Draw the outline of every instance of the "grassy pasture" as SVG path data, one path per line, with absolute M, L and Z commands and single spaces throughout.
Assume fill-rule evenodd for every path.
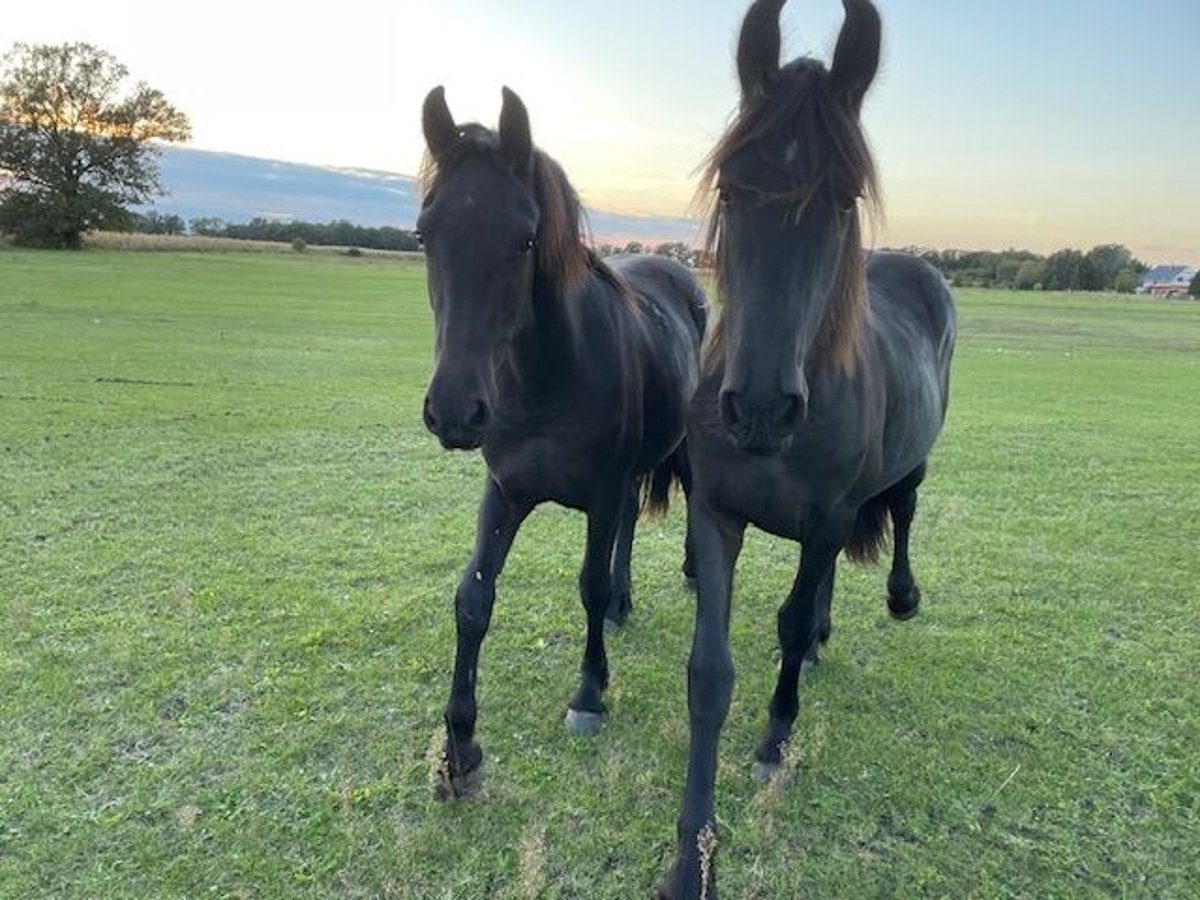
M 583 645 L 575 582 L 584 533 L 579 515 L 544 508 L 525 526 L 505 575 L 480 674 L 481 732 L 489 780 L 473 803 L 441 807 L 429 790 L 453 651 L 452 590 L 468 551 L 482 469 L 477 456 L 443 454 L 421 428 L 419 410 L 432 354 L 422 268 L 410 262 L 303 255 L 0 252 L 0 897 L 188 897 L 619 898 L 647 896 L 669 861 L 687 744 L 684 673 L 693 609 L 678 576 L 683 510 L 641 528 L 635 554 L 635 616 L 611 645 L 610 721 L 595 740 L 571 737 L 561 723 Z M 882 604 L 884 571 L 842 567 L 826 661 L 804 686 L 804 707 L 784 778 L 765 788 L 750 779 L 750 759 L 774 676 L 774 614 L 797 560 L 794 546 L 753 533 L 739 567 L 732 637 L 739 678 L 722 745 L 719 868 L 725 897 L 1190 897 L 1200 890 L 1200 306 L 1115 298 L 960 292 L 962 329 L 950 419 L 922 496 L 912 550 L 927 603 L 913 623 L 891 623 Z

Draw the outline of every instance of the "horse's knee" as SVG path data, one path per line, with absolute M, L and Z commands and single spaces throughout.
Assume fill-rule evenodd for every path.
M 488 629 L 495 596 L 494 585 L 487 583 L 476 573 L 468 573 L 460 583 L 456 591 L 455 602 L 457 628 L 460 636 L 467 639 L 482 640 Z
M 594 609 L 606 610 L 613 593 L 613 580 L 610 573 L 605 570 L 590 571 L 586 569 L 580 573 L 579 584 L 580 596 L 585 609 L 590 612 Z
M 692 717 L 703 717 L 710 712 L 718 714 L 722 720 L 730 702 L 736 673 L 732 661 L 726 653 L 720 656 L 704 654 L 693 654 L 688 664 L 689 707 Z

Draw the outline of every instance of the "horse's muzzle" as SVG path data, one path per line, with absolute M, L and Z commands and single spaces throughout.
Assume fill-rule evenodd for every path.
M 720 419 L 732 444 L 741 451 L 757 455 L 776 455 L 788 447 L 806 412 L 804 397 L 800 394 L 780 394 L 769 402 L 750 402 L 742 393 L 731 390 L 723 390 L 720 395 L 719 404 Z
M 423 419 L 428 430 L 438 438 L 443 448 L 449 450 L 474 450 L 481 446 L 488 426 L 491 420 L 490 410 L 482 400 L 473 400 L 463 404 L 452 404 L 450 409 L 443 409 L 432 401 L 431 396 L 427 395 L 424 402 Z

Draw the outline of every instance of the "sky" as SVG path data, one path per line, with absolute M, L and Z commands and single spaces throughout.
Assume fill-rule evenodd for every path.
M 535 141 L 561 163 L 588 206 L 655 217 L 688 215 L 700 165 L 738 103 L 733 51 L 747 0 L 397 0 L 333 5 L 221 0 L 186 5 L 140 0 L 58 0 L 40 4 L 8 4 L 0 21 L 0 54 L 15 42 L 87 41 L 108 50 L 191 118 L 194 147 L 306 163 L 414 174 L 421 160 L 420 107 L 429 88 L 443 84 L 456 119 L 496 123 L 502 84 L 517 90 L 529 109 Z M 870 239 L 878 246 L 1054 249 L 1123 242 L 1147 263 L 1200 263 L 1200 1 L 1187 0 L 876 0 L 884 22 L 883 62 L 862 114 L 881 174 L 886 218 Z M 792 0 L 783 9 L 784 56 L 830 57 L 844 15 L 840 0 Z

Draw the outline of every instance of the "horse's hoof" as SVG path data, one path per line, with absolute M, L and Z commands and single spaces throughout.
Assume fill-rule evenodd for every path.
M 715 866 L 716 834 L 710 825 L 698 833 L 693 836 L 694 844 L 689 840 L 689 845 L 681 854 L 676 856 L 671 868 L 657 892 L 658 900 L 718 900 Z
M 448 766 L 444 766 L 438 773 L 438 778 L 434 790 L 435 798 L 440 802 L 449 803 L 467 800 L 478 792 L 482 784 L 483 778 L 483 765 L 481 760 L 474 768 L 465 773 L 455 775 L 449 771 Z
M 907 621 L 911 619 L 918 613 L 921 599 L 921 595 L 918 586 L 914 585 L 904 596 L 897 596 L 889 594 L 887 602 L 889 612 L 892 618 L 898 621 Z
M 768 783 L 776 776 L 781 769 L 781 764 L 764 762 L 756 760 L 753 766 L 752 773 L 754 780 L 760 783 Z
M 606 610 L 604 629 L 606 635 L 610 635 L 621 629 L 627 621 L 633 608 L 630 594 L 626 592 L 611 599 Z
M 574 709 L 569 707 L 565 719 L 566 724 L 571 733 L 581 736 L 592 736 L 599 732 L 604 722 L 604 714 Z

